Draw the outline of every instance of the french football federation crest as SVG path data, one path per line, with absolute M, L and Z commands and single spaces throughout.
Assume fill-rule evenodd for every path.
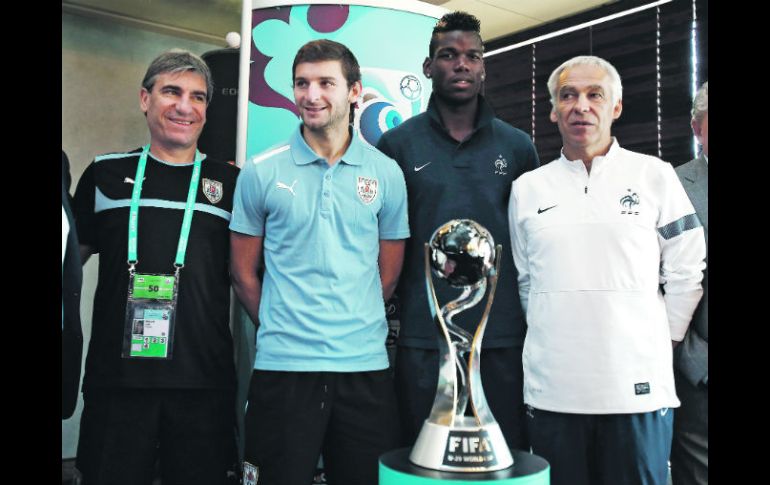
M 375 178 L 368 178 L 359 176 L 357 183 L 357 194 L 364 204 L 369 204 L 376 199 L 378 192 L 378 180 Z
M 638 210 L 634 211 L 634 207 L 640 205 L 640 199 L 637 193 L 632 191 L 630 188 L 626 190 L 629 193 L 620 198 L 619 204 L 627 210 L 622 210 L 620 214 L 630 214 L 637 215 L 639 214 Z
M 494 173 L 500 175 L 506 175 L 507 173 L 505 170 L 508 166 L 507 160 L 500 154 L 497 159 L 494 161 L 494 165 L 495 169 Z
M 257 467 L 248 462 L 244 461 L 243 466 L 243 485 L 257 485 L 259 475 L 259 471 Z
M 223 187 L 221 182 L 204 178 L 202 180 L 203 187 L 203 192 L 206 197 L 212 204 L 216 204 L 222 199 L 223 193 Z

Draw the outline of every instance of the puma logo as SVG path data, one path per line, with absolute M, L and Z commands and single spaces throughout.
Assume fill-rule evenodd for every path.
M 277 182 L 277 183 L 276 187 L 279 189 L 283 189 L 288 190 L 293 196 L 297 196 L 296 195 L 294 191 L 294 186 L 296 185 L 297 181 L 298 180 L 294 180 L 290 186 L 282 182 Z

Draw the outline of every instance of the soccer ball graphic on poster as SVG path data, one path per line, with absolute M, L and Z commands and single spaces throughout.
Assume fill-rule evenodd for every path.
M 426 99 L 429 94 L 418 77 L 413 73 L 388 69 L 361 67 L 363 89 L 358 108 L 355 112 L 354 126 L 363 140 L 373 146 L 377 143 L 382 134 L 400 124 L 405 120 L 423 111 L 427 103 Z

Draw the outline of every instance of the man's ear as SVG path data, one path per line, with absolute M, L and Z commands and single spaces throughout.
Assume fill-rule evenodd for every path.
M 619 100 L 618 101 L 613 109 L 613 120 L 617 120 L 620 116 L 622 112 L 622 100 L 623 99 Z
M 349 94 L 349 102 L 352 103 L 356 102 L 360 96 L 362 92 L 362 85 L 361 81 L 357 81 L 350 87 Z
M 149 101 L 150 93 L 145 89 L 147 88 L 142 87 L 139 94 L 140 94 L 140 107 L 142 111 L 146 114 L 148 110 Z
M 699 143 L 701 142 L 701 138 L 702 134 L 700 122 L 699 124 L 695 119 L 691 120 L 691 125 L 693 133 L 696 137 L 697 138 Z
M 426 57 L 423 63 L 423 74 L 424 74 L 426 78 L 431 78 L 431 71 L 432 59 L 428 57 Z

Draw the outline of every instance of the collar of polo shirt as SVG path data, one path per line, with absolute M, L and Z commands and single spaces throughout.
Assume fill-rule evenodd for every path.
M 302 136 L 301 127 L 301 123 L 296 130 L 291 141 L 291 154 L 296 165 L 307 165 L 322 159 L 319 155 L 315 153 Z M 364 143 L 360 138 L 357 131 L 350 126 L 348 131 L 351 136 L 351 142 L 344 154 L 339 160 L 349 165 L 361 165 L 363 157 Z

